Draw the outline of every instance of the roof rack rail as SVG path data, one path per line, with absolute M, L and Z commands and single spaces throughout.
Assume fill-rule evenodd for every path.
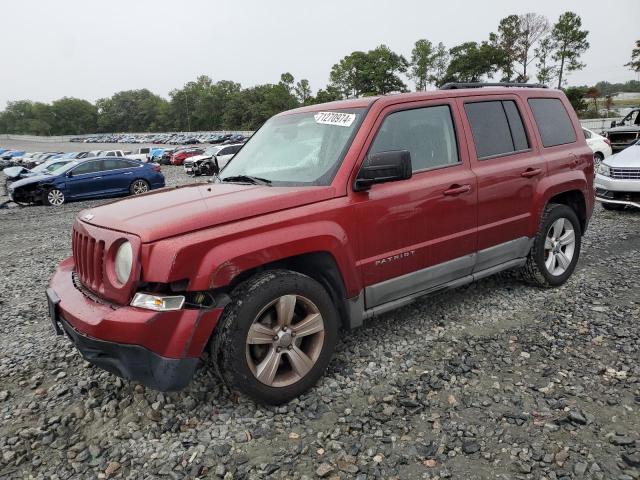
M 514 82 L 449 82 L 440 87 L 440 90 L 458 89 L 467 88 L 497 87 L 509 87 L 532 88 L 549 88 L 545 85 L 541 84 L 534 84 Z

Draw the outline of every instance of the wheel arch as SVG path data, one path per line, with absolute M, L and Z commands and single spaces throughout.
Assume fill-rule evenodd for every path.
M 581 190 L 571 190 L 559 193 L 549 198 L 545 206 L 552 203 L 565 205 L 573 209 L 580 222 L 581 233 L 586 230 L 588 221 L 587 210 L 587 206 L 584 194 Z

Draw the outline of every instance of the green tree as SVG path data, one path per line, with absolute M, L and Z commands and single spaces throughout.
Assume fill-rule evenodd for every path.
M 284 86 L 291 93 L 294 87 L 294 81 L 295 81 L 294 77 L 291 73 L 287 72 L 281 74 L 280 80 L 280 84 Z
M 632 51 L 631 57 L 631 61 L 624 66 L 628 66 L 632 70 L 636 72 L 640 72 L 640 40 L 636 40 L 636 47 Z
M 600 91 L 595 87 L 590 87 L 585 91 L 585 96 L 593 100 L 594 104 L 594 110 L 597 114 L 598 110 L 598 105 L 597 100 L 600 95 Z
M 564 88 L 564 92 L 577 114 L 584 112 L 588 108 L 584 98 L 587 92 L 587 87 L 569 87 L 565 89 Z
M 476 42 L 466 42 L 450 49 L 450 60 L 444 80 L 444 82 L 478 82 L 484 79 L 485 77 L 490 78 L 500 69 L 504 61 L 504 57 L 501 51 L 495 44 L 483 41 L 480 45 Z
M 231 129 L 253 130 L 258 128 L 270 117 L 281 112 L 298 106 L 298 101 L 288 90 L 284 84 L 280 83 L 275 85 L 270 84 L 260 85 L 233 93 L 229 98 L 224 118 L 224 128 Z
M 143 132 L 158 129 L 165 126 L 161 118 L 167 116 L 167 101 L 146 89 L 121 91 L 108 98 L 99 99 L 96 103 L 98 114 L 97 124 L 100 131 L 105 132 Z
M 82 134 L 95 132 L 97 128 L 97 111 L 96 106 L 85 100 L 74 98 L 65 97 L 51 103 L 51 113 L 55 118 L 54 128 L 52 134 L 64 135 L 75 134 Z
M 498 27 L 498 35 L 490 34 L 490 41 L 500 58 L 498 62 L 503 73 L 502 77 L 502 81 L 512 81 L 516 75 L 515 66 L 519 60 L 521 55 L 520 50 L 520 41 L 522 36 L 521 23 L 521 18 L 517 15 L 509 15 L 501 20 Z
M 411 56 L 411 63 L 410 76 L 415 82 L 417 91 L 424 91 L 429 83 L 432 76 L 432 71 L 436 58 L 433 45 L 429 40 L 423 39 L 419 39 L 415 43 Z
M 580 57 L 590 46 L 587 40 L 588 34 L 588 30 L 581 30 L 582 24 L 581 18 L 573 12 L 568 11 L 561 15 L 551 31 L 551 37 L 554 49 L 553 59 L 559 63 L 558 72 L 558 88 L 561 88 L 564 79 L 565 73 L 582 69 L 586 66 L 579 61 Z
M 312 97 L 312 93 L 308 79 L 302 79 L 295 84 L 294 91 L 295 95 L 301 105 L 305 105 L 309 103 L 309 102 Z
M 332 86 L 329 86 L 325 89 L 319 89 L 315 97 L 310 98 L 308 103 L 313 104 L 325 103 L 330 102 L 336 101 L 342 99 L 342 95 L 339 90 Z
M 434 52 L 433 71 L 429 78 L 429 82 L 439 87 L 442 85 L 447 73 L 450 59 L 449 51 L 443 43 L 439 42 Z
M 408 62 L 404 57 L 393 52 L 386 45 L 381 45 L 376 48 L 367 52 L 356 51 L 346 56 L 333 66 L 330 75 L 330 86 L 339 91 L 343 97 L 350 97 L 380 95 L 395 92 L 401 92 L 408 91 L 399 74 L 407 72 Z
M 553 79 L 557 77 L 557 69 L 555 65 L 551 63 L 551 59 L 554 49 L 551 37 L 546 37 L 540 41 L 539 46 L 534 50 L 534 54 L 537 61 L 536 65 L 538 82 L 542 84 L 547 85 L 553 81 Z

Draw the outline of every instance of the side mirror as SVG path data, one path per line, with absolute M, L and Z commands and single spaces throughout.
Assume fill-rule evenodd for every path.
M 406 150 L 381 152 L 369 155 L 365 160 L 359 172 L 354 185 L 354 191 L 363 191 L 367 190 L 374 184 L 409 179 L 412 175 L 412 169 L 410 152 Z
M 70 178 L 73 177 L 73 173 L 72 171 L 68 171 L 67 173 L 66 171 L 66 177 Z
M 610 127 L 613 128 L 617 126 L 615 125 L 617 125 L 615 120 L 611 122 Z

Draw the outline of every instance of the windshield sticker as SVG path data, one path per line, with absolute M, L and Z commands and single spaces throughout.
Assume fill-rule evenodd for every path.
M 347 127 L 351 126 L 355 119 L 356 114 L 350 113 L 326 112 L 319 112 L 314 115 L 315 122 L 319 124 L 333 125 Z

